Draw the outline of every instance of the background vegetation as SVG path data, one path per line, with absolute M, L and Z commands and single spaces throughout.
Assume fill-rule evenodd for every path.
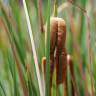
M 23 5 L 22 0 L 0 0 L 0 96 L 29 96 L 40 96 L 40 91 L 38 83 L 36 66 L 35 66 L 33 50 L 31 48 L 31 44 L 29 35 L 28 30 L 25 13 Z M 95 52 L 96 44 L 96 0 L 72 0 L 74 1 L 66 0 L 57 0 L 58 2 L 55 12 L 57 11 L 57 16 L 62 18 L 66 21 L 67 31 L 67 36 L 66 45 L 67 53 L 71 55 L 74 63 L 74 70 L 76 78 L 77 86 L 77 87 L 79 91 L 79 96 L 96 96 L 96 50 Z M 49 69 L 50 37 L 50 17 L 55 14 L 54 13 L 55 0 L 41 0 L 42 11 L 42 15 L 44 26 L 44 32 L 40 32 L 43 30 L 40 30 L 42 24 L 40 23 L 41 18 L 40 17 L 38 8 L 39 4 L 38 5 L 39 0 L 26 0 L 29 15 L 32 29 L 32 33 L 35 44 L 36 51 L 37 55 L 38 63 L 41 69 L 40 74 L 42 82 L 42 89 L 44 93 L 45 91 L 45 96 L 49 96 L 49 73 L 50 67 Z M 56 91 L 59 90 L 59 95 L 57 96 L 63 96 L 62 84 L 59 89 L 56 89 L 56 83 L 55 85 L 56 78 L 54 72 L 53 85 L 52 92 L 52 96 L 56 96 Z M 70 74 L 69 67 L 67 71 L 68 91 L 68 96 L 72 96 L 72 90 L 70 86 Z M 42 67 L 41 61 L 43 56 L 46 56 L 46 68 L 45 77 L 44 76 L 44 71 Z M 46 45 L 45 42 L 45 33 L 46 35 Z

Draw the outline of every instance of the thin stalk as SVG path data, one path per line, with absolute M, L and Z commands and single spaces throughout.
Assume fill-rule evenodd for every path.
M 44 32 L 43 22 L 42 11 L 42 1 L 40 0 L 38 0 L 38 12 L 40 20 L 40 28 L 41 32 Z
M 33 54 L 33 58 L 35 63 L 36 72 L 39 86 L 40 94 L 40 96 L 44 96 L 42 88 L 41 78 L 40 75 L 40 71 L 38 66 L 39 64 L 38 63 L 36 51 L 33 37 L 31 25 L 28 13 L 26 2 L 27 1 L 23 0 L 23 4 L 26 17 L 27 24 L 28 26 L 28 31 L 29 29 L 28 33 L 30 37 L 32 50 L 34 55 Z
M 58 9 L 58 0 L 54 0 L 54 12 L 53 13 L 56 18 L 58 14 L 58 10 L 57 9 Z M 57 83 L 56 83 L 57 82 L 57 74 L 56 73 L 57 73 L 57 67 L 55 73 L 56 80 L 54 84 L 56 85 L 56 96 L 58 92 L 57 91 L 58 88 L 57 88 Z M 57 39 L 56 39 L 56 42 L 57 42 Z M 58 59 L 57 59 L 57 62 L 58 62 Z M 50 90 L 52 92 L 50 87 Z M 58 38 L 58 37 L 57 37 Z
M 74 96 L 76 93 L 76 96 L 79 96 L 79 90 L 77 85 L 75 76 L 74 71 L 74 66 L 72 58 L 70 55 L 67 55 L 67 63 L 69 66 L 70 70 L 71 80 L 72 92 L 72 96 Z
M 56 16 L 57 18 L 58 12 L 57 10 L 58 6 L 58 0 L 55 0 L 54 9 L 54 16 Z
M 55 0 L 54 5 L 54 16 L 57 17 L 58 15 L 58 0 Z M 55 73 L 56 71 L 55 76 L 56 74 L 55 78 L 56 76 L 55 86 L 56 84 L 56 96 L 57 96 L 58 92 L 57 90 L 58 90 L 57 86 L 58 86 L 56 82 L 57 82 L 57 74 L 56 73 L 57 73 L 57 67 Z M 59 37 L 56 36 L 57 39 Z M 57 61 L 58 62 L 59 62 L 58 58 Z M 56 38 L 56 43 L 57 41 L 57 40 Z M 59 57 L 58 55 L 57 58 Z
M 22 85 L 24 96 L 28 96 L 28 91 L 26 83 L 23 77 L 23 74 L 22 69 L 20 65 L 19 59 L 16 52 L 16 49 L 13 45 L 12 47 L 13 55 L 16 62 L 19 75 L 21 85 Z
M 50 0 L 48 0 L 48 4 L 47 17 L 47 27 L 46 40 L 46 47 L 45 48 L 47 49 L 45 49 L 46 63 L 46 72 L 45 81 L 46 79 L 45 84 L 45 96 L 50 96 L 50 61 L 49 63 L 50 57 Z

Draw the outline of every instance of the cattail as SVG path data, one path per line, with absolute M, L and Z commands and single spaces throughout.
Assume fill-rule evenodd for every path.
M 56 64 L 56 82 L 57 86 L 65 81 L 66 81 L 66 77 L 67 63 L 67 56 L 65 47 L 66 33 L 66 26 L 65 22 L 62 18 L 52 17 L 51 16 L 50 23 L 50 35 L 51 33 L 50 40 L 50 96 L 51 96 L 52 79 L 53 75 L 54 67 L 55 62 Z
M 44 72 L 45 74 L 46 66 L 46 57 L 42 57 L 41 65 L 42 63 L 41 67 L 42 65 L 42 69 Z
M 54 64 L 56 61 L 56 82 L 57 86 L 61 84 L 62 83 L 64 83 L 64 96 L 67 96 L 67 84 L 66 80 L 67 68 L 67 63 L 70 67 L 71 77 L 72 86 L 73 90 L 73 96 L 76 94 L 77 96 L 79 95 L 78 90 L 76 85 L 76 81 L 73 67 L 73 62 L 71 57 L 69 56 L 71 55 L 67 55 L 66 48 L 65 49 L 66 35 L 66 26 L 65 21 L 61 18 L 52 17 L 50 20 L 50 30 L 51 34 L 50 47 L 50 81 L 51 85 L 50 88 L 52 85 L 52 79 L 54 68 Z M 54 59 L 54 58 L 56 54 L 56 59 Z M 56 49 L 56 53 L 55 55 L 55 51 Z
M 62 18 L 52 17 L 50 20 L 50 30 L 51 34 L 50 47 L 50 82 L 52 86 L 52 78 L 54 67 L 54 55 L 56 55 L 56 60 L 55 58 L 56 62 L 56 74 L 57 76 L 56 81 L 58 86 L 59 84 L 64 82 L 66 80 L 64 80 L 66 77 L 67 63 L 67 57 L 65 47 L 66 33 L 66 26 L 65 22 Z M 56 54 L 54 54 L 55 52 L 55 48 L 56 50 Z
M 41 32 L 44 32 L 43 22 L 42 11 L 42 0 L 38 0 L 38 14 L 40 18 L 40 28 Z
M 57 18 L 58 22 L 58 28 L 57 41 L 56 54 L 56 68 L 57 78 L 56 82 L 57 80 L 57 85 L 59 85 L 59 84 L 64 82 L 66 78 L 67 63 L 67 56 L 65 47 L 66 33 L 66 26 L 65 21 L 61 18 Z

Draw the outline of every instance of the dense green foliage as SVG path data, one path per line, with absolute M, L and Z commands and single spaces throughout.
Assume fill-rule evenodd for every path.
M 49 82 L 50 73 L 49 75 L 50 69 L 49 61 L 50 55 L 50 17 L 54 15 L 63 18 L 66 22 L 67 32 L 67 36 L 66 45 L 67 53 L 71 55 L 73 60 L 75 76 L 76 76 L 77 87 L 79 91 L 79 96 L 86 96 L 86 94 L 89 96 L 96 96 L 96 50 L 95 52 L 96 44 L 96 11 L 96 1 L 94 0 L 73 0 L 73 2 L 67 2 L 71 0 L 57 0 L 59 2 L 55 3 L 56 0 L 42 0 L 41 1 L 42 16 L 44 25 L 44 32 L 41 32 L 40 27 L 41 25 L 39 16 L 38 4 L 39 0 L 26 0 L 29 15 L 32 29 L 32 34 L 34 38 L 35 45 L 37 56 L 38 61 L 40 69 L 40 74 L 42 82 L 42 87 L 45 94 L 44 96 L 49 96 L 49 86 L 50 80 Z M 28 25 L 27 25 L 25 13 L 23 5 L 22 0 L 0 0 L 0 96 L 28 96 L 25 94 L 29 94 L 29 96 L 40 96 L 40 92 L 38 83 L 36 66 L 33 57 L 34 55 L 32 51 L 31 46 L 30 38 L 28 32 Z M 63 96 L 63 92 L 62 88 L 63 84 L 62 83 L 58 89 L 56 86 L 56 72 L 54 72 L 53 81 L 52 92 L 52 96 L 55 96 L 57 91 L 58 92 L 59 96 Z M 68 96 L 72 96 L 71 79 L 69 67 L 68 66 L 67 73 Z M 44 76 L 44 71 L 42 67 L 41 61 L 43 56 L 46 56 L 46 71 Z M 45 40 L 45 36 L 46 34 L 46 38 Z M 44 80 L 45 77 L 45 82 Z

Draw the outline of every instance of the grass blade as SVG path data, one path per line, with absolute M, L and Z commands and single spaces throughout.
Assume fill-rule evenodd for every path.
M 23 4 L 26 17 L 28 28 L 29 32 L 28 30 L 31 42 L 31 45 L 34 56 L 33 56 L 35 64 L 36 71 L 38 80 L 39 88 L 40 92 L 40 96 L 44 96 L 42 88 L 41 80 L 40 73 L 38 65 L 38 62 L 36 53 L 34 41 L 32 33 L 31 25 L 29 17 L 27 8 L 26 3 L 26 2 L 27 1 L 23 0 Z
M 50 87 L 50 62 L 49 64 L 50 56 L 50 0 L 48 0 L 48 4 L 47 15 L 47 27 L 46 40 L 45 54 L 46 58 L 46 74 L 45 81 L 46 79 L 45 84 L 46 82 L 45 87 L 45 96 L 50 96 L 50 89 L 49 91 Z

